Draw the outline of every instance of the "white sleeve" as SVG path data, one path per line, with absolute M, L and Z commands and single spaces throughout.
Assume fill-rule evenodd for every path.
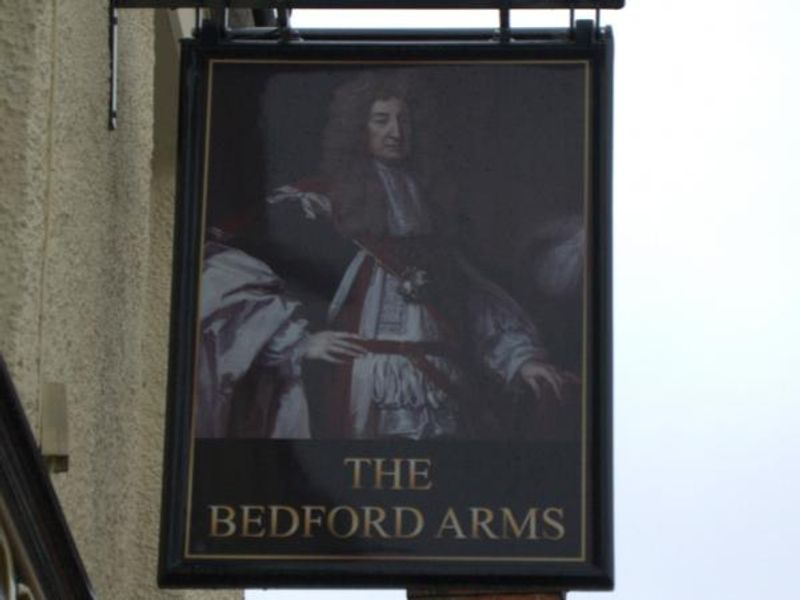
M 199 347 L 197 371 L 197 435 L 201 437 L 219 437 L 225 435 L 230 415 L 230 404 L 235 384 L 244 376 L 255 362 L 278 367 L 284 376 L 299 377 L 299 359 L 296 355 L 299 346 L 305 338 L 307 322 L 296 315 L 299 303 L 286 297 L 283 283 L 267 265 L 243 252 L 211 241 L 207 246 L 201 287 Z
M 506 384 L 510 384 L 523 364 L 529 360 L 546 361 L 547 355 L 542 344 L 536 327 L 516 301 L 498 286 L 482 276 L 465 261 L 461 260 L 461 266 L 470 279 L 469 302 L 469 314 L 472 325 L 472 333 L 479 360 L 500 377 Z

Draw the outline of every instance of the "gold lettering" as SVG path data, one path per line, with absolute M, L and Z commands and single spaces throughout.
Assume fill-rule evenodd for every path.
M 453 530 L 455 539 L 466 539 L 467 536 L 463 533 L 463 530 L 456 516 L 454 509 L 451 506 L 447 511 L 443 519 L 439 529 L 436 534 L 435 538 L 442 538 L 445 530 Z
M 550 507 L 543 511 L 543 518 L 545 525 L 549 526 L 556 532 L 552 535 L 545 529 L 543 533 L 543 537 L 550 540 L 561 540 L 565 535 L 565 528 L 563 524 L 564 511 L 562 508 Z M 555 517 L 551 516 L 554 514 L 558 516 Z
M 325 514 L 326 510 L 324 506 L 311 506 L 305 505 L 302 506 L 304 527 L 303 536 L 305 538 L 312 537 L 312 525 L 320 526 L 322 523 L 322 518 Z M 312 514 L 316 512 L 320 514 Z
M 527 539 L 538 539 L 536 531 L 538 516 L 538 508 L 532 508 L 529 509 L 521 526 L 510 509 L 505 507 L 501 508 L 502 522 L 502 537 L 505 539 L 509 538 L 509 528 L 514 538 L 518 539 L 523 537 L 523 533 L 526 526 L 528 530 Z
M 230 537 L 236 533 L 236 526 L 234 522 L 235 511 L 232 506 L 222 505 L 208 505 L 211 512 L 211 537 Z M 224 533 L 220 533 L 220 524 L 224 524 L 227 529 Z M 220 517 L 220 511 L 225 511 L 226 516 Z
M 336 537 L 342 539 L 352 537 L 358 529 L 359 525 L 359 519 L 358 514 L 351 506 L 337 506 L 328 513 L 327 522 L 327 528 L 330 533 Z M 336 528 L 336 517 L 342 512 L 346 512 L 350 517 L 350 530 L 349 528 L 346 533 L 339 533 Z
M 395 517 L 395 537 L 402 539 L 408 539 L 418 537 L 422 531 L 424 526 L 424 517 L 420 510 L 413 507 L 402 507 L 394 507 Z M 414 518 L 416 523 L 413 530 L 409 532 L 403 532 L 403 514 L 409 514 Z
M 263 527 L 264 506 L 248 505 L 241 505 L 240 508 L 242 512 L 241 521 L 242 530 L 240 535 L 243 537 L 263 537 L 265 534 L 265 530 Z M 263 526 L 259 531 L 251 531 L 251 526 Z M 250 513 L 259 513 L 254 515 Z
M 284 538 L 289 537 L 295 534 L 299 528 L 300 517 L 298 512 L 293 508 L 289 506 L 277 505 L 270 506 L 270 536 L 276 538 Z M 290 524 L 286 531 L 279 531 L 279 514 L 282 512 L 289 516 Z
M 386 512 L 383 508 L 374 506 L 363 506 L 364 516 L 364 524 L 363 535 L 366 539 L 372 537 L 371 532 L 373 528 L 377 531 L 379 537 L 386 538 L 392 537 L 383 529 L 382 524 L 386 517 Z
M 367 486 L 377 490 L 387 489 L 396 490 L 409 489 L 422 491 L 431 489 L 433 485 L 431 479 L 431 460 L 420 458 L 409 459 L 399 458 L 375 458 L 349 457 L 344 459 L 344 466 L 350 470 L 351 480 L 351 488 L 356 489 L 362 489 Z
M 430 473 L 431 461 L 428 459 L 409 459 L 409 488 L 415 490 L 428 490 L 432 488 L 432 482 L 430 479 Z
M 484 533 L 487 538 L 492 539 L 497 539 L 498 536 L 491 530 L 490 525 L 494 519 L 494 515 L 493 511 L 487 508 L 479 507 L 470 508 L 472 523 L 471 531 L 473 540 L 481 538 L 480 531 Z
M 362 489 L 362 471 L 361 469 L 364 464 L 368 465 L 371 463 L 371 459 L 367 458 L 345 458 L 344 461 L 345 466 L 352 466 L 353 473 L 352 474 L 352 489 Z
M 401 478 L 402 472 L 401 467 L 404 460 L 399 458 L 389 459 L 378 458 L 374 460 L 374 469 L 375 489 L 384 489 L 382 480 L 387 477 L 392 480 L 391 490 L 398 490 L 402 489 L 401 482 Z M 387 460 L 391 462 L 394 468 L 392 469 L 385 469 L 384 464 Z

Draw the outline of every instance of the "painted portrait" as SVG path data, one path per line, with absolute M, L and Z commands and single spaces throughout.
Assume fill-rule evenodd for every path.
M 195 388 L 195 436 L 202 438 L 466 440 L 576 438 L 584 362 L 584 312 L 587 192 L 587 92 L 580 65 L 510 64 L 493 66 L 405 64 L 368 67 L 311 65 L 289 71 L 277 65 L 260 65 L 264 77 L 252 77 L 252 64 L 232 65 L 220 70 L 211 93 L 210 145 L 207 151 L 204 237 Z M 245 69 L 251 71 L 235 109 L 221 91 Z
M 161 579 L 172 585 L 218 584 L 299 585 L 409 586 L 437 582 L 610 586 L 610 136 L 610 44 L 599 38 L 540 37 L 511 46 L 386 41 L 348 44 L 326 39 L 301 45 L 261 42 L 186 46 L 184 53 L 170 372 Z

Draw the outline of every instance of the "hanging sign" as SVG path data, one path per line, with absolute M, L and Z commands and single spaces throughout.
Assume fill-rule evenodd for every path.
M 200 44 L 183 45 L 181 131 L 161 572 L 163 586 L 405 586 L 427 583 L 545 585 L 566 588 L 606 588 L 611 585 L 610 424 L 610 32 L 524 38 L 508 43 L 394 41 Z

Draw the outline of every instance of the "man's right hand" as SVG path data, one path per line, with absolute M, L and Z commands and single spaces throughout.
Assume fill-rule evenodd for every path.
M 307 341 L 304 358 L 314 360 L 321 360 L 335 364 L 342 364 L 348 361 L 366 354 L 366 350 L 357 343 L 363 338 L 355 334 L 337 331 L 322 331 L 317 333 L 310 335 Z

